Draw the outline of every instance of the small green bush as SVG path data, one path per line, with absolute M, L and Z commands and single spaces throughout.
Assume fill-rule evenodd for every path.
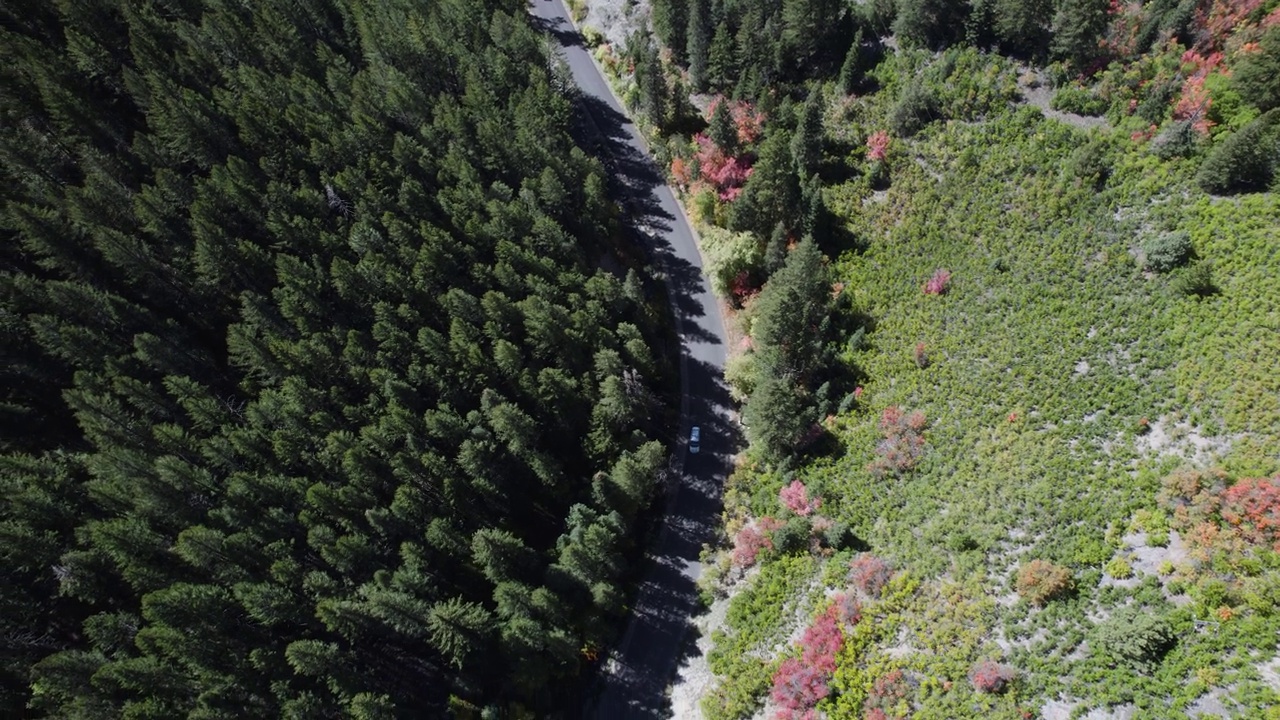
M 890 112 L 889 125 L 894 134 L 906 138 L 914 135 L 939 116 L 940 104 L 937 97 L 932 90 L 919 83 L 914 83 L 908 87 Z
M 1091 640 L 1094 650 L 1140 672 L 1152 672 L 1175 641 L 1175 637 L 1166 619 L 1147 608 L 1127 606 L 1117 610 L 1110 618 L 1095 627 Z
M 1133 576 L 1133 572 L 1131 564 L 1125 559 L 1121 557 L 1116 557 L 1107 563 L 1104 568 L 1105 572 L 1113 578 L 1119 580 L 1127 579 Z
M 1088 116 L 1100 116 L 1107 110 L 1107 103 L 1088 89 L 1073 85 L 1059 89 L 1053 96 L 1050 103 L 1051 108 L 1058 111 Z
M 1187 157 L 1193 153 L 1199 140 L 1190 121 L 1183 120 L 1172 122 L 1157 134 L 1152 140 L 1149 147 L 1151 153 L 1164 160 L 1170 160 L 1177 157 Z
M 1176 276 L 1171 283 L 1171 287 L 1175 292 L 1183 295 L 1203 297 L 1215 294 L 1219 291 L 1214 282 L 1212 272 L 1212 264 L 1206 261 L 1197 263 L 1187 268 Z
M 1068 175 L 1078 179 L 1085 184 L 1099 189 L 1105 184 L 1111 173 L 1111 168 L 1107 158 L 1105 145 L 1097 140 L 1081 146 L 1073 152 L 1066 165 Z
M 774 547 L 779 554 L 788 555 L 808 550 L 812 527 L 809 517 L 794 516 L 775 532 L 773 539 Z
M 1178 231 L 1149 237 L 1142 242 L 1141 248 L 1144 256 L 1146 269 L 1155 272 L 1167 272 L 1182 264 L 1190 255 L 1192 248 L 1190 237 L 1186 232 Z

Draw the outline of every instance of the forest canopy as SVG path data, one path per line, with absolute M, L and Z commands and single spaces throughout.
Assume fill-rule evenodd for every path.
M 661 329 L 616 237 L 602 170 L 567 134 L 572 107 L 557 83 L 547 47 L 515 0 L 313 0 L 209 1 L 16 0 L 0 10 L 3 211 L 0 215 L 0 346 L 2 350 L 0 559 L 5 577 L 0 713 L 71 717 L 428 716 L 495 705 L 550 706 L 560 679 L 575 677 L 622 610 L 623 557 L 666 455 L 656 440 L 669 369 L 660 355 Z

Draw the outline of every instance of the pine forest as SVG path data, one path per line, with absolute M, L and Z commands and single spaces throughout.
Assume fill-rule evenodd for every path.
M 665 314 L 641 253 L 621 239 L 601 165 L 578 148 L 569 133 L 574 111 L 544 39 L 514 0 L 12 1 L 0 10 L 3 212 L 0 216 L 3 369 L 0 549 L 4 575 L 0 715 L 80 718 L 435 717 L 509 706 L 540 713 L 565 701 L 588 658 L 615 633 L 637 529 L 667 455 L 661 442 L 672 383 Z

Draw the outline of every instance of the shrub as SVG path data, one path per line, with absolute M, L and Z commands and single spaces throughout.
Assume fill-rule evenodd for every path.
M 940 103 L 934 92 L 919 83 L 914 83 L 905 90 L 890 112 L 889 125 L 895 135 L 906 138 L 914 135 L 939 116 Z
M 865 718 L 878 717 L 885 718 L 900 717 L 913 688 L 901 669 L 894 669 L 882 675 L 875 679 L 864 703 Z M 875 711 L 880 713 L 874 716 Z
M 1016 676 L 1016 671 L 1012 668 L 987 660 L 976 663 L 969 672 L 969 679 L 975 690 L 981 693 L 997 694 L 1006 691 Z
M 1161 159 L 1168 160 L 1178 157 L 1186 157 L 1193 153 L 1199 140 L 1190 121 L 1173 121 L 1155 136 L 1148 147 L 1151 152 Z
M 1243 537 L 1256 544 L 1271 544 L 1276 551 L 1280 553 L 1280 473 L 1273 478 L 1254 478 L 1241 480 L 1225 490 L 1222 495 L 1221 515 L 1225 522 L 1238 530 Z
M 1072 579 L 1070 571 L 1066 568 L 1045 560 L 1034 559 L 1020 567 L 1016 577 L 1016 590 L 1021 597 L 1034 605 L 1042 606 L 1050 600 L 1067 592 L 1072 588 Z
M 942 269 L 937 269 L 926 283 L 921 287 L 925 295 L 941 295 L 946 293 L 949 289 L 951 278 L 951 274 L 948 270 Z
M 753 523 L 745 526 L 735 535 L 734 540 L 733 563 L 739 566 L 747 567 L 755 564 L 762 551 L 773 548 L 773 543 L 770 537 L 757 525 Z
M 893 571 L 886 561 L 870 553 L 862 553 L 851 562 L 849 580 L 853 587 L 868 597 L 877 598 L 893 575 Z
M 1125 559 L 1121 557 L 1116 557 L 1109 561 L 1104 568 L 1105 572 L 1113 578 L 1119 580 L 1127 579 L 1133 576 L 1133 572 L 1131 564 Z
M 927 353 L 927 345 L 923 342 L 918 342 L 913 349 L 913 359 L 918 368 L 923 369 L 928 367 L 931 362 Z
M 734 232 L 716 227 L 706 227 L 701 232 L 701 245 L 706 261 L 706 270 L 714 290 L 723 297 L 729 297 L 740 274 L 744 272 L 754 276 L 760 274 L 763 263 L 763 249 L 758 239 L 751 232 Z
M 776 550 L 781 554 L 792 554 L 807 550 L 809 546 L 809 541 L 812 531 L 812 526 L 809 519 L 801 516 L 796 516 L 791 518 L 776 531 L 773 536 L 773 543 Z
M 1196 182 L 1207 193 L 1224 194 L 1265 190 L 1272 179 L 1280 150 L 1280 136 L 1273 126 L 1280 115 L 1280 110 L 1273 110 L 1248 124 L 1219 143 L 1204 161 L 1196 176 Z
M 795 658 L 788 658 L 780 665 L 773 678 L 771 696 L 774 702 L 784 709 L 790 711 L 804 711 L 810 709 L 831 693 L 828 685 L 829 675 L 816 668 L 806 665 L 802 660 Z
M 779 718 L 811 717 L 814 706 L 830 694 L 829 681 L 836 668 L 836 658 L 845 643 L 837 606 L 832 605 L 819 615 L 806 630 L 800 643 L 802 649 L 800 658 L 789 658 L 783 661 L 773 676 L 771 697 L 782 709 Z
M 779 499 L 785 508 L 800 516 L 808 516 L 821 507 L 822 501 L 819 497 L 810 497 L 806 485 L 798 480 L 793 480 L 790 484 L 782 488 L 779 493 Z
M 1192 247 L 1189 235 L 1185 232 L 1179 231 L 1149 237 L 1142 242 L 1141 247 L 1144 258 L 1144 265 L 1146 269 L 1155 272 L 1168 272 L 1184 262 L 1192 251 Z
M 1205 297 L 1216 294 L 1218 290 L 1213 278 L 1212 263 L 1204 261 L 1190 266 L 1173 278 L 1170 287 L 1176 293 L 1188 296 Z
M 877 457 L 867 468 L 875 475 L 881 477 L 891 473 L 900 474 L 913 470 L 924 453 L 924 440 L 922 432 L 927 423 L 924 414 L 918 410 L 906 415 L 896 406 L 889 406 L 883 411 L 878 427 L 884 437 L 875 450 Z
M 867 153 L 866 155 L 868 162 L 882 162 L 886 160 L 888 150 L 890 143 L 890 137 L 885 131 L 881 130 L 870 135 L 867 140 Z
M 822 540 L 824 545 L 835 550 L 847 549 L 856 545 L 858 541 L 849 524 L 843 520 L 832 524 L 822 531 Z
M 1052 109 L 1063 112 L 1089 116 L 1100 116 L 1107 110 L 1107 102 L 1085 88 L 1074 85 L 1061 88 L 1053 95 L 1050 105 Z
M 1152 612 L 1148 609 L 1130 605 L 1119 609 L 1109 618 L 1096 626 L 1091 637 L 1091 648 L 1140 672 L 1151 672 L 1158 666 L 1165 653 L 1172 647 L 1175 637 L 1165 618 Z
M 1107 160 L 1105 147 L 1102 143 L 1095 141 L 1081 146 L 1074 151 L 1068 160 L 1066 167 L 1069 176 L 1076 178 L 1081 182 L 1096 189 L 1101 188 L 1106 182 L 1110 175 L 1111 170 Z

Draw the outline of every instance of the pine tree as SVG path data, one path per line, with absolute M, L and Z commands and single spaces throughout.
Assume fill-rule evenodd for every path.
M 823 137 L 822 119 L 823 99 L 820 87 L 815 85 L 810 91 L 801 111 L 796 131 L 791 141 L 791 153 L 798 177 L 806 179 L 818 172 L 822 157 Z
M 708 137 L 727 155 L 736 155 L 738 147 L 738 135 L 729 106 L 729 101 L 723 98 L 718 101 L 710 119 L 708 130 Z
M 1053 21 L 1053 36 L 1049 47 L 1055 57 L 1070 61 L 1078 70 L 1084 70 L 1100 55 L 1099 41 L 1107 26 L 1108 18 L 1107 12 L 1108 0 L 1060 0 Z
M 712 28 L 710 0 L 693 0 L 689 13 L 689 25 L 687 33 L 687 51 L 690 85 L 694 92 L 700 93 L 708 91 L 709 83 L 710 48 L 712 41 Z

